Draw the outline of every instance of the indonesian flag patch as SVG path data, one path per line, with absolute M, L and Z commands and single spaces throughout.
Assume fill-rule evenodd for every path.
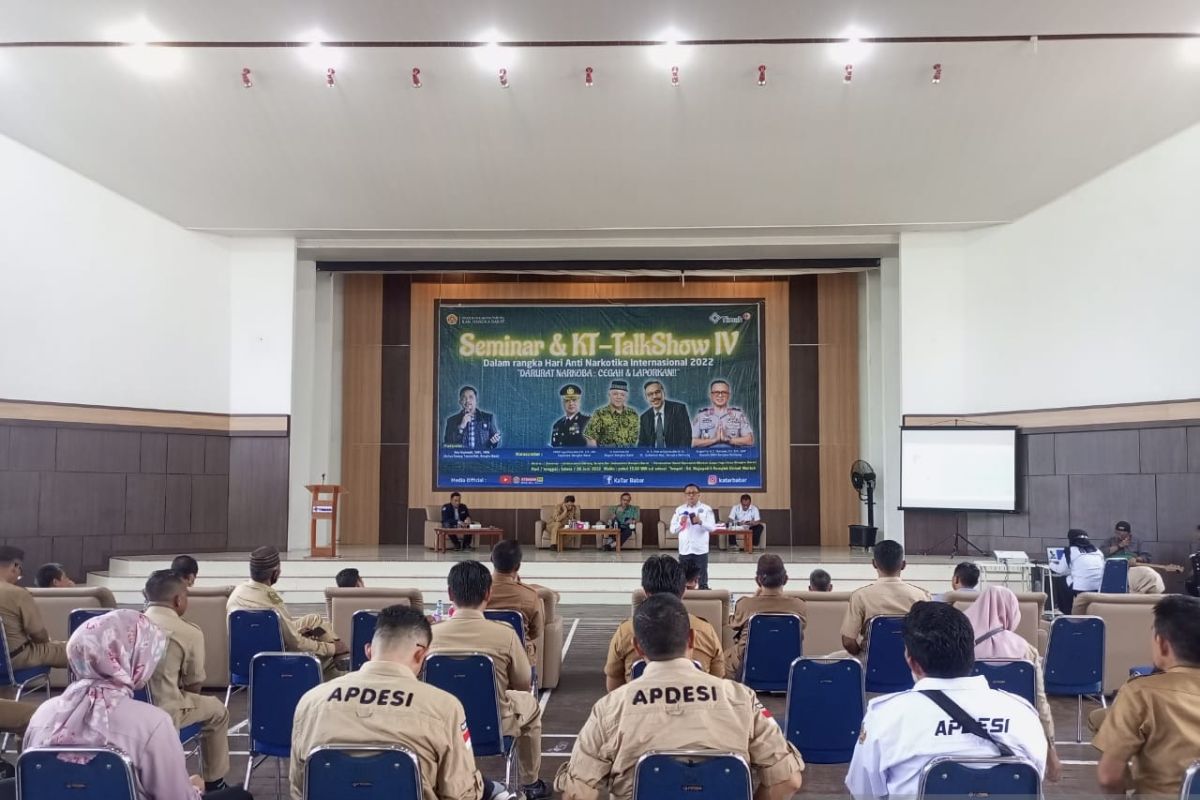
M 773 715 L 771 713 L 765 706 L 760 703 L 756 701 L 755 704 L 756 708 L 764 718 L 771 719 Z
M 472 749 L 470 732 L 465 719 L 460 726 L 464 745 L 468 750 Z

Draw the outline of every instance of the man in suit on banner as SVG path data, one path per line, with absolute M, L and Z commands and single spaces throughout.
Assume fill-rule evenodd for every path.
M 638 446 L 654 448 L 690 447 L 692 439 L 691 424 L 687 408 L 683 403 L 666 399 L 665 388 L 660 380 L 649 380 L 644 385 L 644 394 L 651 407 L 641 414 L 639 432 Z
M 459 401 L 462 410 L 447 419 L 442 443 L 449 445 L 461 445 L 462 449 L 473 450 L 494 449 L 499 445 L 501 437 L 492 414 L 478 409 L 478 393 L 474 387 L 469 385 L 460 388 Z

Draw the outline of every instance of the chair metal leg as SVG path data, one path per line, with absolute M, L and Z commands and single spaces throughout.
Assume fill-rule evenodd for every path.
M 225 707 L 228 708 L 230 701 L 233 687 L 231 683 L 227 688 L 225 697 L 224 702 Z
M 515 766 L 517 758 L 517 740 L 515 736 L 512 745 L 509 751 L 505 756 L 505 777 L 504 784 L 506 789 L 511 792 L 516 792 L 519 779 Z
M 281 764 L 282 759 L 278 758 L 274 758 L 276 775 L 276 782 L 275 787 L 277 800 L 281 799 L 281 779 L 282 775 Z
M 248 753 L 247 764 L 244 782 L 242 783 L 245 789 L 249 790 L 250 780 L 254 764 L 254 751 L 251 749 Z
M 1082 716 L 1083 696 L 1078 694 L 1077 699 L 1077 715 L 1076 738 L 1076 743 L 1081 744 L 1082 742 Z

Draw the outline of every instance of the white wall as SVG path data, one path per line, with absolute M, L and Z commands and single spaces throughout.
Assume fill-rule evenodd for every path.
M 860 435 L 863 457 L 875 468 L 877 476 L 875 522 L 881 537 L 904 542 L 904 514 L 898 510 L 900 465 L 899 434 L 901 415 L 899 292 L 899 259 L 883 258 L 878 269 L 862 273 L 860 278 L 859 349 L 860 379 Z M 863 525 L 868 520 L 864 505 L 862 517 Z
M 1172 137 L 1012 224 L 968 233 L 902 234 L 900 299 L 904 413 L 964 413 L 1200 398 L 1200 373 L 1192 350 L 1200 335 L 1200 125 Z
M 234 413 L 285 413 L 291 409 L 292 397 L 293 306 L 295 301 L 296 263 L 294 241 L 288 238 L 229 239 L 230 305 L 230 389 L 229 412 Z

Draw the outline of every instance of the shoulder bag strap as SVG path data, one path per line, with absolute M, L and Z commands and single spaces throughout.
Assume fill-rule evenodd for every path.
M 966 732 L 988 741 L 997 747 L 1002 757 L 1014 757 L 1014 752 L 1007 745 L 996 739 L 972 716 L 940 690 L 921 690 L 919 693 L 924 695 L 939 706 L 944 711 Z

